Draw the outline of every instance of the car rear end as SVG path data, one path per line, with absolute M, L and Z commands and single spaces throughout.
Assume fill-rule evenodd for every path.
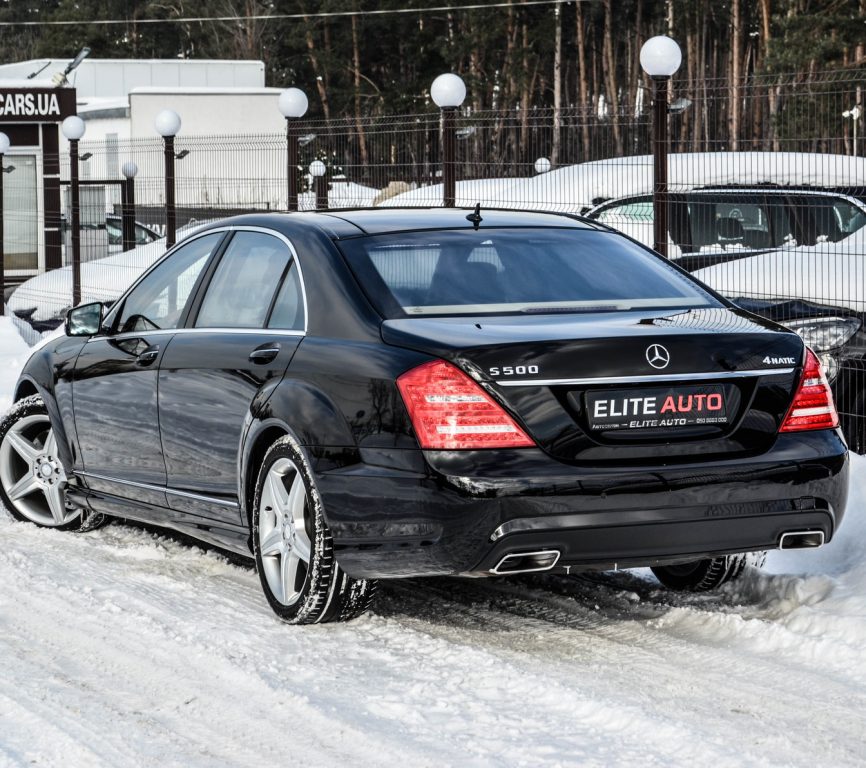
M 429 356 L 398 376 L 395 383 L 420 456 L 414 472 L 377 477 L 383 503 L 360 523 L 352 509 L 329 508 L 344 567 L 354 575 L 377 576 L 447 573 L 492 573 L 656 565 L 789 546 L 814 547 L 832 538 L 845 510 L 848 456 L 829 389 L 817 360 L 797 335 L 735 308 L 656 255 L 615 234 L 569 222 L 559 227 L 494 226 L 367 235 L 339 243 L 366 294 L 384 317 L 381 333 L 384 344 Z

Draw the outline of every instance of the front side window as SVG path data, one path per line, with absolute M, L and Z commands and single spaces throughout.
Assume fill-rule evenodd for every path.
M 206 263 L 223 236 L 222 231 L 200 237 L 179 248 L 144 277 L 123 301 L 116 327 L 118 332 L 150 331 L 176 328 L 191 293 Z
M 402 233 L 355 238 L 338 243 L 369 297 L 385 317 L 432 315 L 601 311 L 646 307 L 697 307 L 716 306 L 716 300 L 674 268 L 628 240 L 606 232 L 566 228 L 482 229 L 477 231 L 457 230 Z
M 268 315 L 274 295 L 291 262 L 291 252 L 283 241 L 273 236 L 258 232 L 241 231 L 235 234 L 220 261 L 205 294 L 195 325 L 201 328 L 213 327 L 236 328 L 263 328 Z

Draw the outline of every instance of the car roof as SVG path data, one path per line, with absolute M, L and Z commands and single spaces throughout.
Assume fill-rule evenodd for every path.
M 321 215 L 342 219 L 354 225 L 365 234 L 379 234 L 391 232 L 433 229 L 461 229 L 474 227 L 474 223 L 466 218 L 475 211 L 469 208 L 410 208 L 359 209 L 348 211 L 330 211 Z M 592 223 L 562 214 L 482 208 L 480 212 L 481 219 L 479 227 L 560 227 L 580 229 L 595 228 Z
M 314 226 L 335 240 L 394 232 L 447 229 L 471 229 L 475 224 L 466 217 L 475 211 L 471 208 L 374 208 L 335 210 L 316 212 L 248 214 L 215 222 L 206 228 L 232 226 L 263 226 L 275 228 L 288 234 L 298 225 Z M 490 209 L 481 208 L 480 228 L 491 227 L 499 228 L 506 227 L 528 228 L 547 227 L 606 230 L 603 226 L 572 215 L 529 211 Z

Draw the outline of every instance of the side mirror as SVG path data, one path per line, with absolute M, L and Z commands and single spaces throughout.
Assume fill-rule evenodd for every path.
M 104 306 L 100 301 L 79 306 L 69 310 L 66 317 L 65 326 L 65 332 L 67 336 L 78 337 L 87 337 L 96 335 L 100 330 L 103 317 Z

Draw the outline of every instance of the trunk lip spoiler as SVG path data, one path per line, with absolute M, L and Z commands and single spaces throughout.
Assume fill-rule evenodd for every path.
M 496 385 L 504 387 L 569 385 L 573 386 L 584 385 L 632 383 L 705 380 L 714 379 L 785 375 L 793 373 L 796 367 L 786 367 L 732 371 L 715 371 L 684 373 L 651 374 L 639 375 L 574 378 L 543 379 L 495 380 Z

